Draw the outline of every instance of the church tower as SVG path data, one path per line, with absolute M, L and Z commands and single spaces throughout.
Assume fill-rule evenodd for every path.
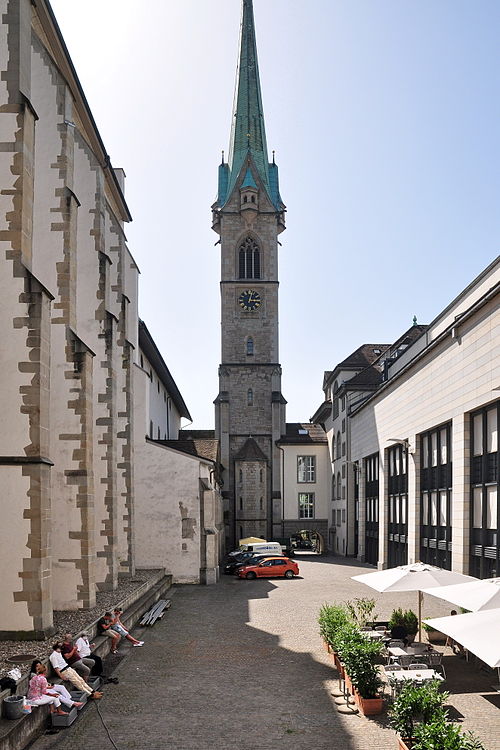
M 213 228 L 220 236 L 221 258 L 221 363 L 219 367 L 219 393 L 215 401 L 215 431 L 221 446 L 221 462 L 224 468 L 223 489 L 227 545 L 232 549 L 241 537 L 261 536 L 270 541 L 280 536 L 282 515 L 280 455 L 276 442 L 285 431 L 285 400 L 282 395 L 278 345 L 278 236 L 285 228 L 285 207 L 280 197 L 277 165 L 268 158 L 258 65 L 252 0 L 243 0 L 239 54 L 228 161 L 219 166 L 218 195 L 213 210 Z

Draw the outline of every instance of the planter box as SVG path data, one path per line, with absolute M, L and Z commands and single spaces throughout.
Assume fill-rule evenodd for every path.
M 351 695 L 355 693 L 354 692 L 351 680 L 346 671 L 344 674 L 345 685 L 346 689 Z
M 323 646 L 324 650 L 328 653 L 331 653 L 331 647 L 330 645 L 327 641 L 323 640 Z
M 398 737 L 398 750 L 411 750 L 413 744 L 412 740 L 405 738 Z
M 356 690 L 355 695 L 355 699 L 358 706 L 362 713 L 366 716 L 377 715 L 383 712 L 384 705 L 384 701 L 382 697 L 378 697 L 374 698 L 366 699 L 359 695 L 359 694 Z

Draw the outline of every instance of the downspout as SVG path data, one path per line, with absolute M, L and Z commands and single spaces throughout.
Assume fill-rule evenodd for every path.
M 284 519 L 285 509 L 284 486 L 284 450 L 277 442 L 276 444 L 281 453 L 282 457 L 281 462 L 281 470 L 280 474 L 281 488 L 282 510 L 282 519 L 281 523 L 282 527 L 282 536 L 284 539 Z

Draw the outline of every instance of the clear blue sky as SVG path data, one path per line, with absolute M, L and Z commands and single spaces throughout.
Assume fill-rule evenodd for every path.
M 391 343 L 410 325 L 414 314 L 420 323 L 428 322 L 499 254 L 500 220 L 500 67 L 498 63 L 499 1 L 493 0 L 254 0 L 260 68 L 269 149 L 276 149 L 282 197 L 288 208 L 286 232 L 280 237 L 280 353 L 288 421 L 307 421 L 322 400 L 322 374 L 364 342 Z M 219 249 L 210 226 L 221 150 L 228 148 L 240 15 L 240 0 L 113 0 L 86 0 L 85 4 L 56 0 L 51 2 L 113 165 L 123 167 L 127 173 L 126 195 L 134 220 L 127 228 L 128 243 L 141 269 L 140 310 L 186 400 L 196 428 L 213 427 L 213 402 L 218 390 L 217 370 L 220 359 Z

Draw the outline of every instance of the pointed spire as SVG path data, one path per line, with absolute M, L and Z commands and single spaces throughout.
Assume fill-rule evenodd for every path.
M 267 146 L 258 65 L 255 29 L 252 0 L 243 0 L 238 67 L 237 71 L 230 144 L 228 163 L 231 174 L 229 189 L 231 191 L 248 155 L 252 157 L 260 177 L 269 192 L 270 187 L 269 180 Z

